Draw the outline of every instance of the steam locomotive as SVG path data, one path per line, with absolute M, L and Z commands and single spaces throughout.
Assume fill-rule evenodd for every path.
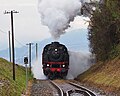
M 66 77 L 67 73 L 68 73 L 69 65 L 69 56 L 67 48 L 66 49 L 65 45 L 61 44 L 58 42 L 52 42 L 52 43 L 45 46 L 43 50 L 42 57 L 43 72 L 45 76 L 46 75 L 49 79 L 53 79 L 57 77 L 62 77 L 60 78 Z

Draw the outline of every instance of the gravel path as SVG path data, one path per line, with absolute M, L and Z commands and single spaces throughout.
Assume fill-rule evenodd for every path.
M 36 80 L 38 81 L 34 81 L 32 87 L 31 88 L 31 92 L 30 96 L 53 96 L 53 91 L 49 82 L 50 81 L 47 81 L 43 80 L 45 81 L 38 80 L 40 81 Z
M 70 80 L 70 81 L 82 86 L 83 86 L 89 89 L 95 93 L 96 93 L 97 96 L 120 96 L 119 92 L 118 94 L 111 92 L 112 93 L 105 92 L 105 91 L 100 89 L 96 87 L 90 86 L 91 85 L 81 83 L 75 80 Z

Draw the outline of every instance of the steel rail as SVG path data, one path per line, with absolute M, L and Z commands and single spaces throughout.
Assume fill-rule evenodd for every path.
M 64 93 L 62 89 L 54 82 L 50 80 L 50 83 L 58 90 L 59 96 L 64 96 Z
M 77 89 L 73 90 L 68 90 L 66 93 L 67 96 L 71 96 L 72 93 L 78 93 L 79 95 L 79 93 L 84 95 L 85 96 L 91 96 L 91 94 L 90 94 L 86 91 L 80 89 Z
M 96 94 L 87 88 L 84 87 L 75 83 L 68 81 L 68 83 L 80 89 L 89 93 L 89 96 L 98 96 Z

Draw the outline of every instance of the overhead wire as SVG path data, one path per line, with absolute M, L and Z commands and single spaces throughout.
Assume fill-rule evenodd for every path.
M 17 62 L 20 63 L 21 63 L 21 59 L 23 59 L 24 55 L 25 57 L 27 53 L 28 55 L 28 49 L 23 55 L 16 59 Z M 32 47 L 32 52 L 31 52 L 33 55 L 33 51 L 36 46 L 37 45 L 33 46 Z M 35 59 L 35 58 L 34 57 L 34 59 Z
M 6 34 L 8 33 L 4 32 L 1 28 L 0 31 L 1 32 L 5 34 Z
M 15 38 L 14 39 L 17 43 L 23 47 L 27 47 Z M 0 28 L 0 32 L 5 33 L 3 34 L 7 34 L 7 32 L 6 32 L 1 29 Z M 12 35 L 11 32 L 10 35 Z
M 28 50 L 27 52 L 15 60 L 19 63 L 21 63 L 21 58 L 22 60 L 24 56 L 25 57 L 27 53 L 28 55 Z M 35 49 L 36 45 L 34 46 L 32 46 L 32 50 L 31 54 L 33 55 L 33 50 Z M 35 58 L 31 59 L 34 60 L 35 60 Z M 34 52 L 34 54 L 35 54 L 35 53 Z
M 28 54 L 28 50 L 24 52 L 23 55 L 18 58 L 16 58 L 16 61 L 19 63 L 21 63 L 21 58 L 23 61 L 23 57 L 27 55 L 25 54 Z
M 21 60 L 21 58 L 22 58 L 28 53 L 28 49 L 26 52 L 24 52 L 22 56 L 20 56 L 19 60 L 17 57 L 16 60 L 17 62 Z M 22 46 L 20 47 L 26 47 L 27 49 L 27 46 L 26 46 L 16 39 L 14 38 L 15 41 L 20 45 Z M 8 33 L 4 31 L 1 29 L 0 28 L 0 32 L 6 34 L 7 36 Z M 10 35 L 12 35 L 11 32 Z

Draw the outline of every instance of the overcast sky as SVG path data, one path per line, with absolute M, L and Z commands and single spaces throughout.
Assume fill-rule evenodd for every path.
M 51 37 L 50 32 L 49 34 L 49 29 L 41 24 L 40 15 L 38 12 L 38 0 L 0 0 L 0 50 L 6 49 L 8 46 L 7 41 L 8 43 L 8 31 L 11 30 L 10 21 L 10 15 L 8 14 L 5 15 L 4 12 L 6 9 L 7 11 L 14 10 L 19 11 L 19 13 L 18 14 L 14 14 L 14 27 L 15 39 L 21 43 L 21 44 L 26 45 L 26 43 L 38 41 L 43 40 L 43 39 Z M 71 28 L 67 31 L 81 28 L 87 28 L 87 23 L 85 26 L 85 23 L 81 17 L 77 17 L 73 23 L 71 23 Z M 15 41 L 16 42 L 15 45 L 17 47 L 22 46 Z

